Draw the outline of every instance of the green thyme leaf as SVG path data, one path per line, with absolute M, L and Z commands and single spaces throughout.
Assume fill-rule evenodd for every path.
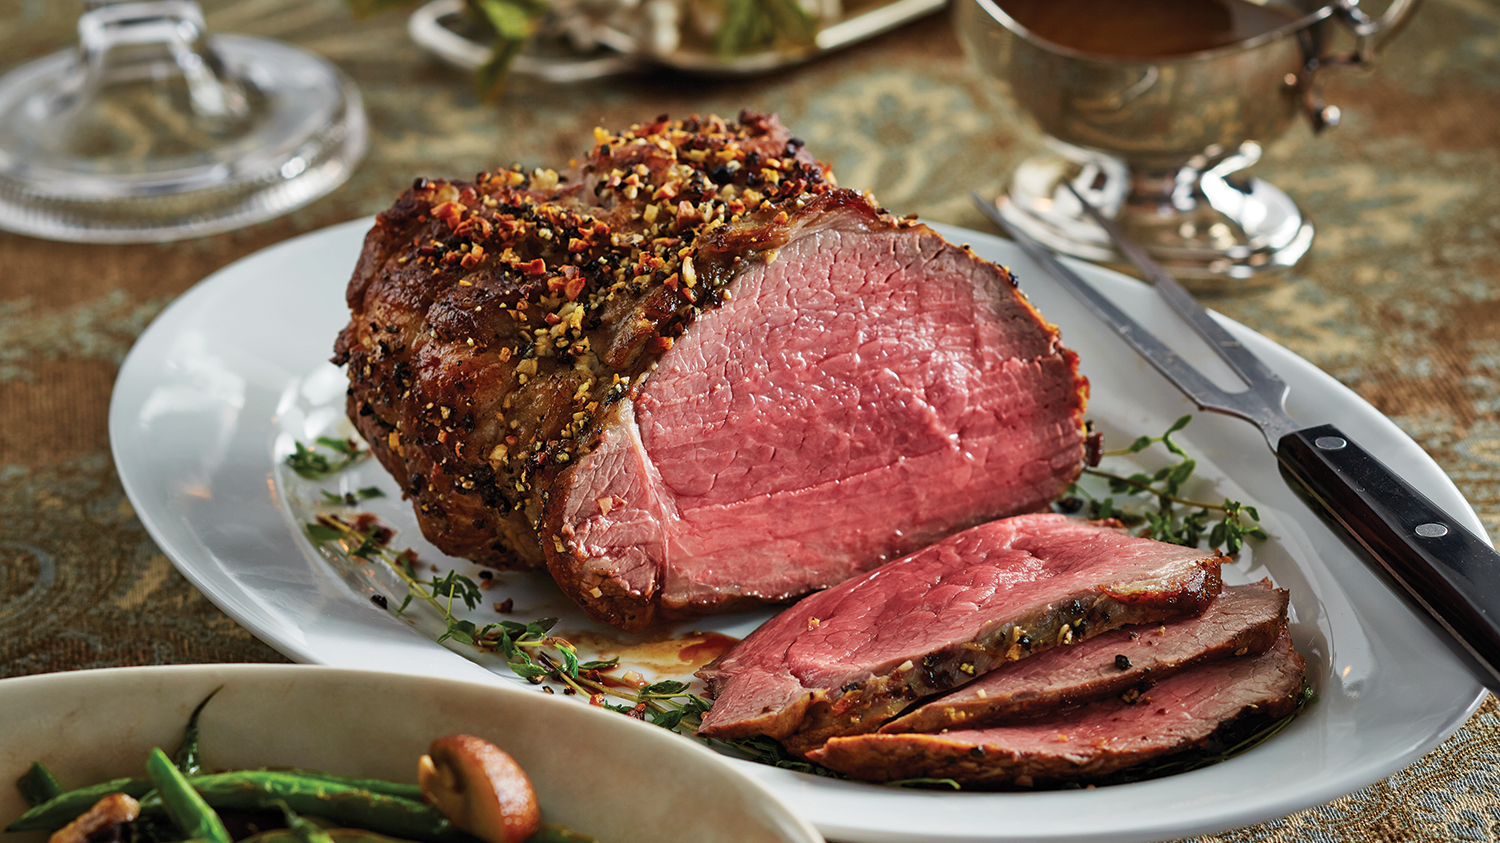
M 346 456 L 355 456 L 362 452 L 360 447 L 354 440 L 329 437 L 318 437 L 316 441 L 318 445 L 328 448 Z
M 344 534 L 338 530 L 318 523 L 307 523 L 305 528 L 310 538 L 317 542 L 339 541 L 343 538 Z
M 1207 539 L 1209 546 L 1233 555 L 1243 548 L 1245 540 L 1250 538 L 1265 539 L 1266 533 L 1259 525 L 1259 514 L 1255 508 L 1226 498 L 1221 505 L 1182 499 L 1181 492 L 1196 471 L 1197 463 L 1171 436 L 1186 427 L 1192 420 L 1191 414 L 1178 418 L 1160 437 L 1137 437 L 1125 450 L 1108 452 L 1103 456 L 1119 456 L 1139 453 L 1158 443 L 1177 459 L 1148 473 L 1139 471 L 1124 475 L 1097 468 L 1086 468 L 1085 473 L 1102 478 L 1111 495 L 1123 495 L 1130 499 L 1146 499 L 1154 502 L 1155 508 L 1137 512 L 1129 511 L 1112 497 L 1094 500 L 1076 483 L 1070 486 L 1065 499 L 1058 503 L 1059 510 L 1076 511 L 1081 507 L 1076 498 L 1090 498 L 1081 504 L 1093 519 L 1115 518 L 1128 525 L 1143 525 L 1140 534 L 1160 541 L 1195 547 Z
M 431 592 L 434 596 L 460 599 L 469 610 L 475 609 L 483 600 L 483 595 L 478 585 L 467 577 L 451 570 L 441 577 L 434 576 L 428 584 Z
M 369 452 L 353 440 L 328 437 L 318 437 L 315 448 L 309 448 L 300 442 L 294 443 L 294 452 L 285 459 L 286 465 L 303 478 L 314 480 L 321 480 L 344 469 L 367 456 Z M 324 448 L 338 455 L 334 460 L 316 449 Z
M 662 695 L 673 696 L 681 694 L 688 690 L 689 685 L 683 682 L 670 680 L 665 680 L 646 686 L 640 693 L 650 695 Z

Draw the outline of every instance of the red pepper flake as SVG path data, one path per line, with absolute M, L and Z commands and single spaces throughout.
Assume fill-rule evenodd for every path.
M 568 245 L 568 251 L 571 253 L 579 253 L 588 249 L 590 244 L 585 240 L 578 238 L 571 238 Z
M 546 266 L 543 258 L 537 258 L 528 262 L 515 265 L 515 268 L 527 275 L 541 275 L 546 273 Z
M 575 301 L 582 293 L 586 286 L 586 280 L 581 275 L 568 281 L 563 289 L 569 301 Z
M 493 231 L 493 224 L 483 216 L 472 215 L 467 218 L 455 229 L 455 233 L 466 236 L 472 236 L 475 232 L 479 233 L 481 239 L 489 237 Z
M 485 252 L 482 246 L 476 244 L 471 252 L 464 254 L 460 261 L 461 265 L 467 269 L 471 269 L 482 261 L 485 256 Z
M 465 207 L 458 202 L 448 201 L 433 207 L 431 212 L 432 216 L 445 222 L 452 228 L 456 228 L 465 213 Z

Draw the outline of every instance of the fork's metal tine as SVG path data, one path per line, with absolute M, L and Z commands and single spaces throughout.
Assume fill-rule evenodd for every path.
M 1065 182 L 1067 189 L 1077 198 L 1085 212 L 1109 235 L 1116 248 L 1142 272 L 1173 311 L 1182 316 L 1209 345 L 1240 377 L 1246 384 L 1279 407 L 1283 406 L 1288 389 L 1282 380 L 1257 357 L 1246 349 L 1205 310 L 1187 290 L 1150 257 L 1141 246 L 1126 236 L 1115 221 L 1105 217 L 1069 183 Z

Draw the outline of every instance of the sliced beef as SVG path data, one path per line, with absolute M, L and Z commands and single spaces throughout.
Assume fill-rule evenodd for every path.
M 1083 704 L 1033 719 L 978 730 L 953 730 L 938 734 L 872 734 L 832 739 L 807 757 L 856 778 L 879 781 L 924 777 L 949 778 L 970 785 L 1021 785 L 1086 779 L 1101 776 L 1142 762 L 1205 744 L 1220 730 L 1244 717 L 1277 718 L 1294 711 L 1305 685 L 1305 666 L 1284 631 L 1272 648 L 1262 655 L 1214 662 L 1169 677 L 1131 703 L 1115 698 Z
M 1083 409 L 1088 389 L 1072 355 L 1002 270 L 911 220 L 893 218 L 859 193 L 841 189 L 774 118 L 742 113 L 739 121 L 663 119 L 616 134 L 597 132 L 595 149 L 573 170 L 483 173 L 473 182 L 418 181 L 372 228 L 347 292 L 352 317 L 334 349 L 350 374 L 349 416 L 411 498 L 424 534 L 443 551 L 497 567 L 547 567 L 560 586 L 595 618 L 629 630 L 668 618 L 796 599 L 989 519 L 1042 509 L 1078 475 L 1084 452 Z
M 715 704 L 704 717 L 700 734 L 713 737 L 771 736 L 795 752 L 806 752 L 830 737 L 872 731 L 916 699 L 961 685 L 1000 665 L 1056 646 L 1072 644 L 1126 624 L 1174 619 L 1199 613 L 1220 590 L 1218 555 L 1130 536 L 1121 530 L 1056 515 L 1026 515 L 984 524 L 801 601 L 764 625 L 698 674 L 707 682 Z
M 1267 581 L 1225 588 L 1201 615 L 1169 623 L 1120 628 L 1071 647 L 1059 648 L 1003 666 L 880 727 L 882 733 L 923 732 L 978 728 L 1075 703 L 1119 694 L 1148 692 L 1153 684 L 1183 669 L 1214 660 L 1262 653 L 1275 642 L 1285 625 L 1289 594 Z
M 631 626 L 654 614 L 673 618 L 752 601 L 783 602 L 831 585 L 987 519 L 1044 508 L 1076 474 L 1080 457 L 1080 391 L 1072 360 L 999 268 L 946 243 L 932 231 L 890 227 L 862 203 L 818 203 L 801 213 L 773 261 L 750 263 L 728 287 L 734 296 L 683 333 L 591 451 L 557 477 L 541 532 L 561 537 L 561 549 L 548 557 L 554 576 L 577 600 Z

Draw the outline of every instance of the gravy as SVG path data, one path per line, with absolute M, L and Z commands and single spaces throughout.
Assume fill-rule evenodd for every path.
M 1184 55 L 1233 44 L 1266 33 L 1302 17 L 1296 9 L 1272 5 L 1261 5 L 1245 0 L 997 0 L 998 5 L 1011 17 L 1034 34 L 1057 45 L 1103 56 L 1131 58 L 1155 58 Z

